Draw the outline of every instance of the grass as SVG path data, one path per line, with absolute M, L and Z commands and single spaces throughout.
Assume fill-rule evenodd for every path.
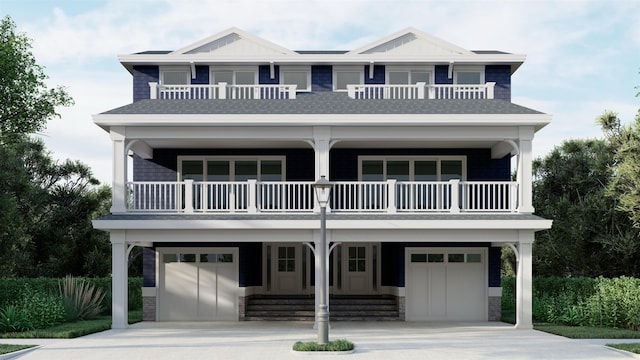
M 534 325 L 534 329 L 561 336 L 573 339 L 640 339 L 640 332 L 631 330 L 615 328 L 606 328 L 583 326 L 567 326 L 554 324 L 536 323 Z
M 354 344 L 344 339 L 337 340 L 331 341 L 327 344 L 319 344 L 316 342 L 301 342 L 299 341 L 294 344 L 293 349 L 295 351 L 303 351 L 307 352 L 316 351 L 336 351 L 334 352 L 343 351 L 349 351 L 355 348 Z
M 607 344 L 607 346 L 622 350 L 627 351 L 638 354 L 640 354 L 640 343 L 631 343 L 627 344 Z
M 22 332 L 13 332 L 0 334 L 0 338 L 73 338 L 107 330 L 111 328 L 111 316 L 101 316 L 92 320 L 83 320 L 65 323 L 44 329 L 39 329 Z M 130 324 L 142 321 L 142 310 L 129 311 L 128 317 Z
M 36 346 L 34 345 L 24 345 L 4 344 L 0 344 L 0 355 L 2 355 L 21 350 L 29 348 Z

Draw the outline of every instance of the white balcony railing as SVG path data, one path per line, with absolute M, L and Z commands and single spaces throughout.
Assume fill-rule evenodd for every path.
M 150 82 L 150 99 L 295 99 L 297 85 L 230 85 L 226 83 L 197 85 L 165 85 L 154 82 Z
M 445 85 L 443 84 L 431 85 L 421 82 L 414 85 L 347 85 L 347 92 L 349 97 L 355 99 L 494 99 L 494 94 L 495 82 L 489 82 L 485 84 L 473 85 Z
M 131 212 L 202 213 L 304 213 L 317 211 L 313 186 L 313 182 L 258 182 L 254 180 L 243 182 L 195 182 L 190 179 L 183 182 L 127 182 L 127 210 Z M 446 182 L 398 182 L 394 179 L 383 182 L 336 182 L 332 189 L 329 207 L 331 212 L 338 213 L 428 213 L 492 212 L 496 213 L 517 212 L 518 187 L 516 182 L 472 182 L 453 180 Z

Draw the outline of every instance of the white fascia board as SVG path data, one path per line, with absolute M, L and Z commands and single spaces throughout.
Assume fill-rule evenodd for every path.
M 551 228 L 552 221 L 544 219 L 536 220 L 465 220 L 457 219 L 427 220 L 359 219 L 329 219 L 327 223 L 327 230 L 365 230 L 369 229 L 422 230 L 530 230 L 537 231 Z M 320 229 L 320 220 L 316 219 L 300 220 L 283 219 L 279 220 L 270 219 L 260 220 L 252 219 L 244 220 L 233 219 L 227 220 L 200 220 L 196 219 L 172 220 L 92 220 L 93 228 L 104 230 L 132 230 L 136 229 L 185 230 L 207 229 L 216 230 L 242 229 L 285 230 Z
M 198 126 L 350 126 L 390 126 L 394 127 L 405 126 L 533 126 L 537 132 L 551 121 L 551 115 L 547 114 L 98 114 L 93 116 L 94 123 L 102 127 L 123 126 L 175 126 L 179 127 Z

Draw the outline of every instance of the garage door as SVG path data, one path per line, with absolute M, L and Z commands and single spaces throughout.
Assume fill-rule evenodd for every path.
M 406 294 L 406 320 L 411 321 L 422 321 L 426 320 L 445 321 L 487 321 L 487 280 L 486 249 L 407 249 Z
M 160 263 L 159 320 L 238 320 L 237 304 L 238 274 L 237 249 L 226 249 L 190 250 L 180 251 L 164 249 L 160 254 Z

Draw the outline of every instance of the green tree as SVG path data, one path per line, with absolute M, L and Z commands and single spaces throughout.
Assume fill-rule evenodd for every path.
M 637 259 L 640 254 L 640 245 L 636 240 L 639 232 L 632 227 L 628 217 L 617 209 L 619 205 L 617 199 L 605 195 L 613 174 L 614 155 L 608 143 L 602 140 L 570 140 L 564 142 L 545 157 L 534 161 L 534 205 L 539 216 L 555 220 L 552 229 L 538 233 L 534 245 L 534 270 L 537 276 L 597 276 L 640 275 L 640 268 Z
M 44 129 L 48 120 L 59 116 L 54 107 L 71 105 L 73 101 L 63 88 L 49 89 L 44 82 L 47 78 L 42 67 L 37 64 L 31 52 L 31 41 L 24 33 L 16 33 L 16 25 L 9 16 L 5 16 L 0 22 L 0 97 L 2 101 L 0 108 L 0 142 L 10 142 L 23 135 L 35 133 Z
M 614 171 L 612 175 L 612 180 L 609 184 L 608 189 L 608 194 L 614 197 L 619 201 L 618 205 L 619 209 L 627 213 L 636 228 L 640 228 L 640 109 L 639 109 L 634 121 L 626 126 L 622 125 L 617 113 L 610 111 L 606 111 L 596 119 L 603 131 L 614 153 Z

